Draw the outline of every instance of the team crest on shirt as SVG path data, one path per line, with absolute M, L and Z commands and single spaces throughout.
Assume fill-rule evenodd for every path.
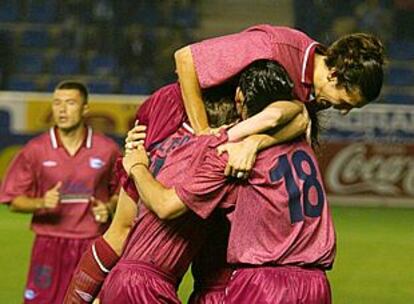
M 36 294 L 34 290 L 30 289 L 26 289 L 24 293 L 24 298 L 28 300 L 33 300 L 36 296 Z
M 42 165 L 45 167 L 55 167 L 57 166 L 57 162 L 52 160 L 46 160 L 42 162 Z
M 99 169 L 103 167 L 105 164 L 105 163 L 102 159 L 94 157 L 91 157 L 89 160 L 89 164 L 91 168 L 95 169 Z

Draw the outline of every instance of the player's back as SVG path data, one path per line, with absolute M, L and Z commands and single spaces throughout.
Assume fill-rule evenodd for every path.
M 260 153 L 247 183 L 241 186 L 235 210 L 231 216 L 231 230 L 229 239 L 228 256 L 229 262 L 235 264 L 246 264 L 261 265 L 265 264 L 311 266 L 326 268 L 331 268 L 335 254 L 335 233 L 323 183 L 314 152 L 304 140 L 299 140 L 283 145 L 275 146 Z

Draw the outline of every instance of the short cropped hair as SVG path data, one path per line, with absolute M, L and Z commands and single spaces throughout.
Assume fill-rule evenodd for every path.
M 78 90 L 83 99 L 85 104 L 89 103 L 88 102 L 88 90 L 85 84 L 81 82 L 73 80 L 66 80 L 61 82 L 56 85 L 55 90 L 66 90 L 64 89 L 71 90 Z

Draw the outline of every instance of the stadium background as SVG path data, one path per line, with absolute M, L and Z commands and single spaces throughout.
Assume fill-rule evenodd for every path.
M 265 23 L 294 26 L 303 30 L 323 43 L 328 43 L 341 34 L 356 31 L 374 32 L 385 41 L 389 62 L 386 72 L 386 84 L 378 102 L 344 117 L 331 113 L 331 118 L 326 120 L 323 148 L 320 152 L 320 161 L 333 209 L 338 238 L 338 257 L 330 276 L 335 303 L 414 303 L 414 264 L 411 257 L 414 251 L 414 191 L 414 108 L 411 104 L 414 100 L 414 0 L 367 0 L 363 1 L 315 0 L 168 0 L 157 1 L 97 0 L 1 0 L 0 5 L 0 160 L 0 181 L 6 167 L 21 145 L 50 125 L 50 92 L 58 81 L 71 77 L 87 82 L 91 92 L 91 114 L 87 120 L 90 124 L 120 140 L 132 122 L 137 105 L 155 89 L 175 79 L 172 53 L 181 46 L 205 38 L 238 31 L 252 24 Z M 28 230 L 29 216 L 10 214 L 5 206 L 0 207 L 0 303 L 20 303 L 26 274 L 32 236 Z M 180 291 L 184 300 L 191 290 L 191 278 L 187 276 Z

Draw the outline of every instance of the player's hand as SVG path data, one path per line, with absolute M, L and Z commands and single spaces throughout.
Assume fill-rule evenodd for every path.
M 105 223 L 109 220 L 110 216 L 110 213 L 107 205 L 101 201 L 93 197 L 92 196 L 91 202 L 92 200 L 92 212 L 94 216 L 95 221 L 99 223 Z
M 54 187 L 47 191 L 46 192 L 43 198 L 44 200 L 43 208 L 51 209 L 57 207 L 58 204 L 60 199 L 60 193 L 59 191 L 62 185 L 62 183 L 60 180 Z
M 257 145 L 253 144 L 249 141 L 244 140 L 236 143 L 229 143 L 221 145 L 217 148 L 219 156 L 226 151 L 228 155 L 228 162 L 224 172 L 226 176 L 231 176 L 242 179 L 247 179 L 251 170 L 253 167 L 256 159 L 257 151 Z
M 149 166 L 149 159 L 146 151 L 143 145 L 138 145 L 136 149 L 132 149 L 127 153 L 125 155 L 122 160 L 123 166 L 129 176 L 133 167 L 140 165 L 147 167 Z
M 139 125 L 137 121 L 135 126 L 130 130 L 128 131 L 127 136 L 125 140 L 125 152 L 128 153 L 133 149 L 137 148 L 139 145 L 143 145 L 146 135 L 146 126 L 144 125 Z

